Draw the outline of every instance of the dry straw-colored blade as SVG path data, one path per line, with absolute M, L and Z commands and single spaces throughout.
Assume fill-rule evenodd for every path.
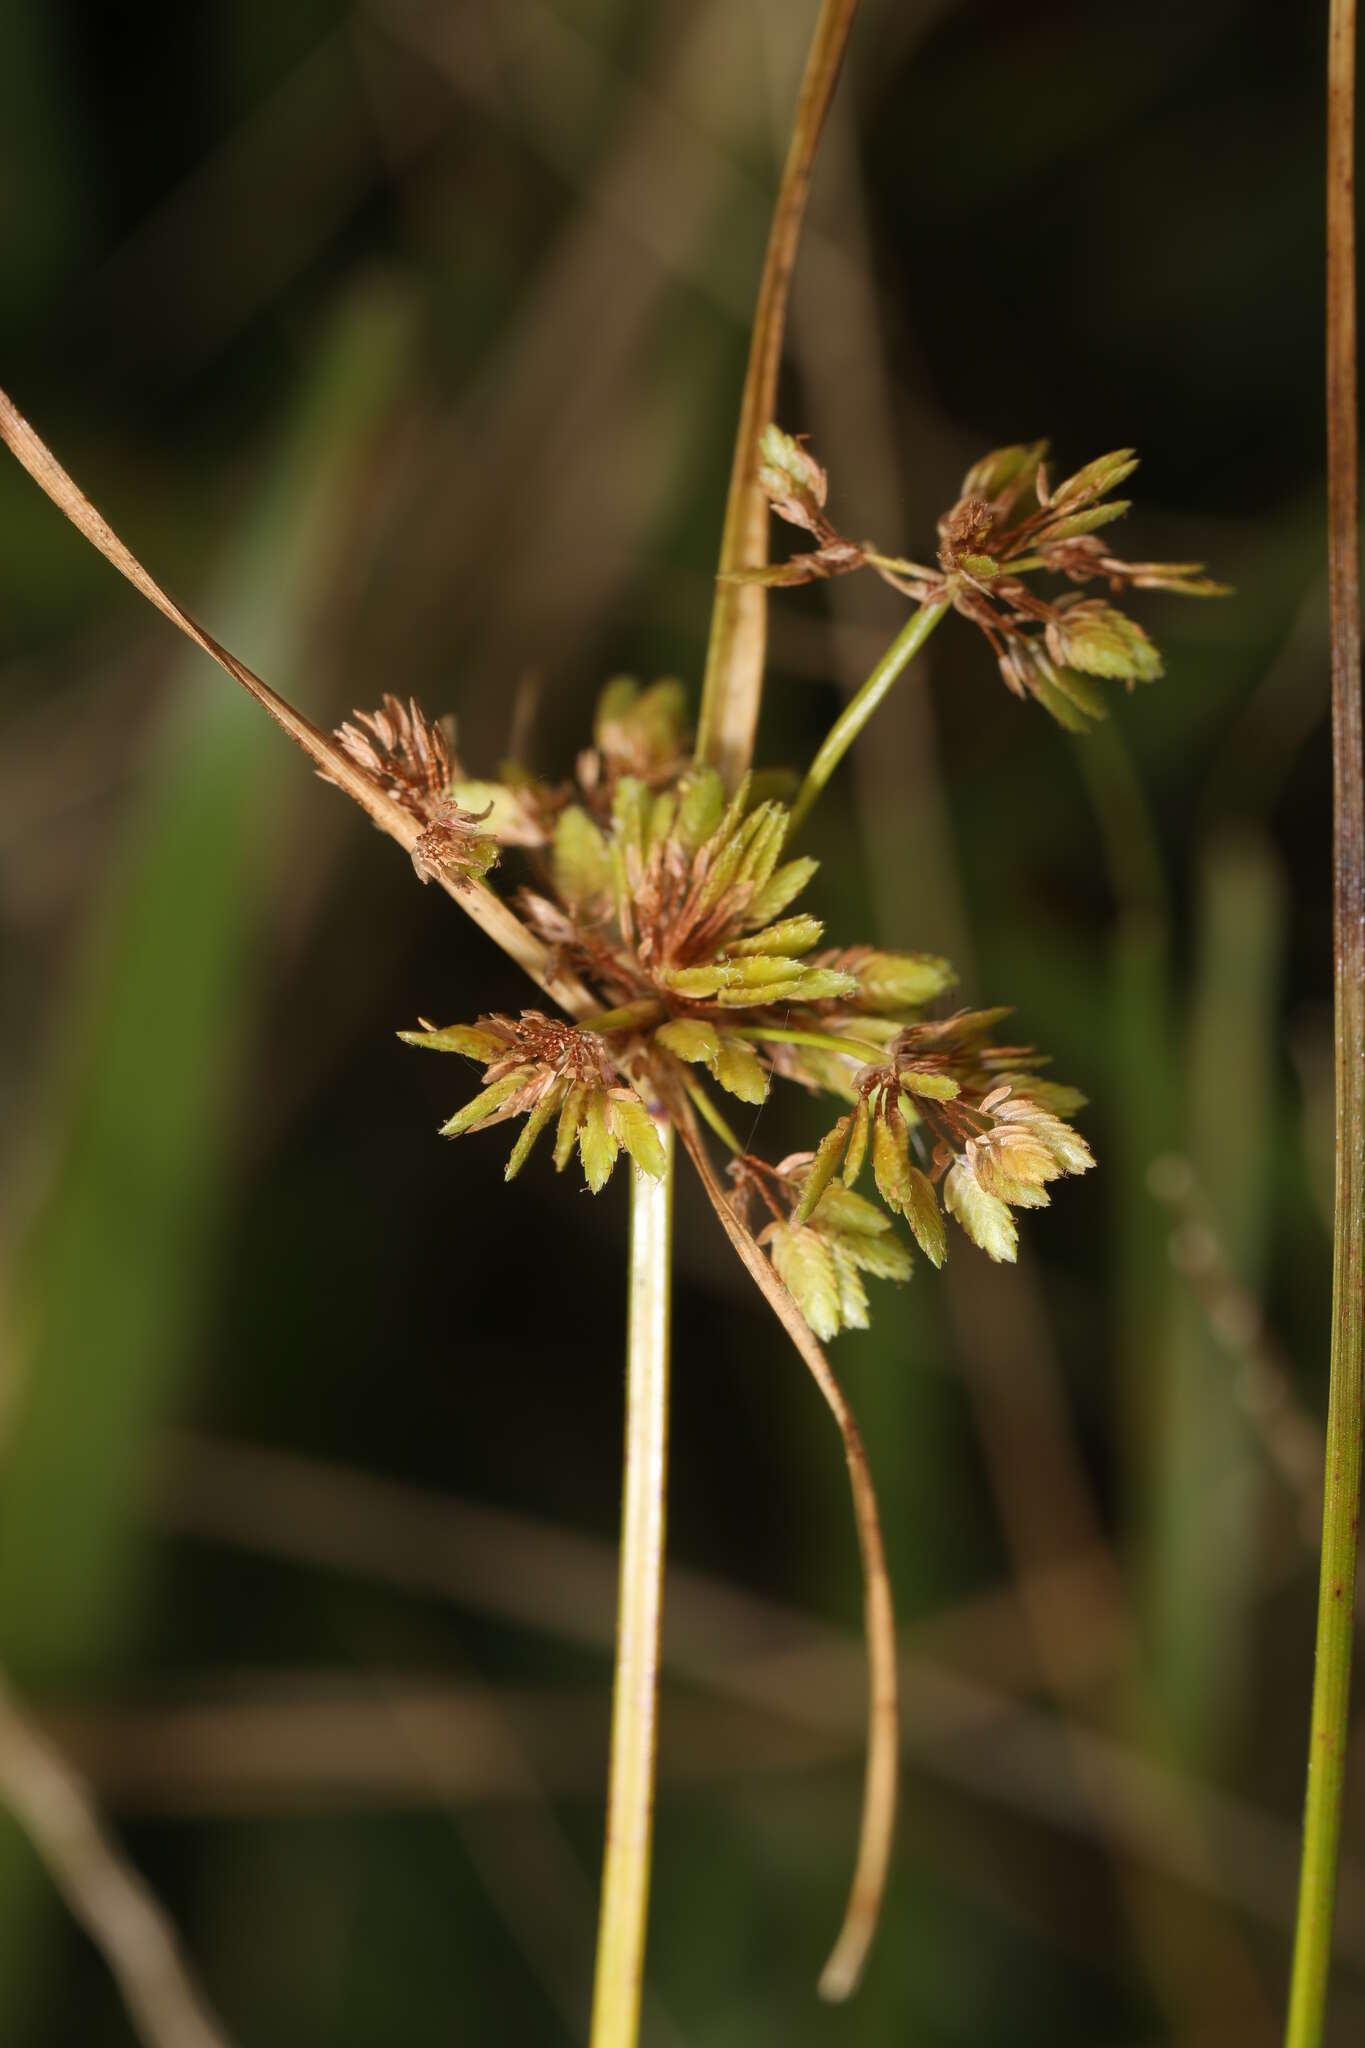
M 313 761 L 315 766 L 356 801 L 376 825 L 411 853 L 423 825 L 366 774 L 329 735 L 322 732 L 221 644 L 164 591 L 97 511 L 11 400 L 0 389 L 0 438 L 49 498 L 96 549 L 158 610 L 242 686 Z M 558 972 L 549 951 L 485 884 L 441 876 L 444 889 L 535 982 L 572 1014 L 583 1015 L 592 1007 L 592 998 L 576 977 Z
M 768 506 L 759 479 L 759 438 L 776 413 L 777 384 L 791 279 L 818 144 L 859 0 L 823 0 L 802 82 L 793 130 L 773 218 L 755 315 L 729 489 L 697 737 L 697 759 L 719 769 L 730 787 L 737 786 L 752 758 L 765 662 L 767 592 L 759 583 L 731 580 L 737 571 L 761 567 L 767 562 Z
M 88 1790 L 63 1758 L 32 1724 L 5 1682 L 0 1678 L 0 1799 L 24 1828 L 60 1892 L 112 1971 L 132 2022 L 145 2048 L 227 2048 L 227 2039 L 197 1985 L 163 1909 L 105 1828 Z
M 840 1430 L 848 1466 L 863 1568 L 869 1684 L 867 1760 L 858 1855 L 843 1924 L 819 1981 L 820 1994 L 831 2001 L 845 2000 L 856 1989 L 879 1921 L 893 1841 L 898 1777 L 898 1685 L 895 1622 L 876 1497 L 860 1432 L 838 1380 L 795 1303 L 754 1238 L 733 1209 L 707 1155 L 694 1118 L 681 1103 L 674 1110 L 680 1136 L 728 1238 L 809 1369 Z

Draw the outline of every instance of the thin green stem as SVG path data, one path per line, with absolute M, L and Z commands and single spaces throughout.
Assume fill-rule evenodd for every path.
M 892 686 L 951 606 L 944 602 L 920 607 L 907 622 L 836 721 L 818 751 L 792 805 L 787 837 L 789 844 L 848 749 L 886 697 Z
M 745 1149 L 722 1113 L 701 1085 L 690 1078 L 685 1078 L 684 1085 L 687 1095 L 708 1126 L 735 1156 L 741 1156 Z
M 1334 871 L 1336 1060 L 1336 1163 L 1332 1332 L 1316 1653 L 1299 1898 L 1286 2039 L 1287 2048 L 1321 2048 L 1325 2023 L 1344 1783 L 1360 1491 L 1362 1418 L 1362 1263 L 1365 1258 L 1365 770 L 1362 766 L 1354 212 L 1353 205 L 1356 0 L 1331 0 L 1329 19 L 1327 211 L 1327 417 L 1334 783 Z
M 662 1115 L 655 1120 L 667 1163 L 659 1180 L 632 1169 L 627 1385 L 621 1555 L 605 1851 L 590 2048 L 635 2048 L 638 2033 L 650 1877 L 665 1535 L 672 1209 L 674 1151 L 672 1123 Z
M 745 1026 L 738 1028 L 735 1035 L 751 1040 L 802 1045 L 856 1057 L 881 1064 L 887 1060 L 886 1049 L 871 1042 L 817 1031 L 784 1027 Z

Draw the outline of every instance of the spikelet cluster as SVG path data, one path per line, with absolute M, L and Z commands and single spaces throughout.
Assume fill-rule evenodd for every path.
M 473 789 L 451 764 L 451 789 L 483 797 L 493 831 L 504 818 L 534 868 L 517 908 L 566 967 L 600 993 L 599 1019 L 573 1024 L 536 1011 L 402 1033 L 409 1044 L 462 1055 L 482 1068 L 482 1086 L 442 1127 L 450 1138 L 521 1120 L 505 1175 L 518 1173 L 541 1134 L 552 1130 L 555 1166 L 578 1159 L 588 1188 L 600 1191 L 623 1152 L 648 1174 L 664 1169 L 658 1122 L 690 1101 L 714 1128 L 728 1128 L 709 1088 L 757 1110 L 777 1078 L 850 1104 L 818 1149 L 770 1165 L 735 1144 L 736 1204 L 762 1210 L 760 1240 L 818 1336 L 867 1324 L 866 1278 L 908 1279 L 914 1242 L 936 1266 L 947 1253 L 946 1211 L 994 1259 L 1015 1256 L 1014 1208 L 1045 1204 L 1050 1181 L 1092 1163 L 1084 1143 L 1064 1120 L 1081 1098 L 1039 1077 L 1028 1049 L 991 1042 L 1005 1011 L 931 1015 L 955 985 L 951 966 L 936 955 L 826 944 L 823 921 L 800 904 L 818 869 L 812 857 L 788 854 L 789 808 L 746 783 L 728 800 L 716 773 L 690 764 L 681 691 L 669 680 L 642 689 L 618 679 L 608 686 L 572 785 L 544 786 L 525 776 Z M 854 1190 L 870 1163 L 873 1200 Z
M 693 763 L 682 684 L 616 677 L 605 687 L 572 780 L 550 784 L 511 764 L 497 781 L 472 781 L 456 761 L 448 734 L 394 699 L 342 729 L 342 744 L 428 826 L 432 871 L 482 877 L 503 848 L 521 848 L 530 869 L 515 906 L 562 970 L 593 991 L 601 1010 L 576 1024 L 536 1012 L 402 1034 L 411 1044 L 464 1055 L 482 1067 L 482 1087 L 442 1128 L 453 1137 L 524 1119 L 505 1171 L 510 1179 L 551 1126 L 556 1167 L 577 1156 L 589 1189 L 601 1190 L 623 1151 L 646 1174 L 664 1171 L 663 1125 L 697 1115 L 731 1147 L 734 1198 L 818 1337 L 867 1324 L 866 1278 L 908 1279 L 915 1247 L 937 1268 L 947 1255 L 951 1221 L 994 1261 L 1016 1257 L 1019 1212 L 1047 1206 L 1056 1181 L 1089 1170 L 1093 1156 L 1070 1122 L 1084 1099 L 1049 1078 L 1031 1048 L 997 1040 L 1008 1010 L 947 1010 L 955 975 L 936 955 L 827 943 L 822 919 L 804 903 L 818 863 L 791 848 L 791 811 L 750 777 L 730 795 L 715 770 Z M 770 425 L 760 443 L 760 478 L 773 510 L 814 545 L 749 577 L 777 587 L 869 569 L 922 605 L 952 606 L 988 638 L 1007 686 L 1074 730 L 1105 714 L 1101 682 L 1146 683 L 1161 673 L 1161 657 L 1141 626 L 1111 600 L 1127 589 L 1214 594 L 1199 565 L 1128 562 L 1112 553 L 1104 530 L 1129 509 L 1115 493 L 1137 466 L 1130 449 L 1107 455 L 1052 484 L 1042 442 L 998 449 L 973 466 L 938 525 L 936 559 L 926 566 L 843 536 L 827 516 L 828 476 L 802 443 Z M 768 1164 L 729 1128 L 724 1098 L 757 1112 L 777 1079 L 834 1099 L 841 1111 L 818 1147 Z M 1064 586 L 1045 596 L 1031 580 L 1042 574 Z
M 772 567 L 744 573 L 744 578 L 780 587 L 870 569 L 920 604 L 950 604 L 985 635 L 1011 692 L 1037 700 L 1063 727 L 1080 732 L 1107 714 L 1100 681 L 1118 679 L 1130 688 L 1162 674 L 1161 654 L 1138 623 L 1108 600 L 1126 589 L 1157 589 L 1193 597 L 1224 594 L 1197 563 L 1129 562 L 1115 555 L 1098 533 L 1128 512 L 1131 501 L 1111 495 L 1139 466 L 1133 449 L 1120 449 L 1097 459 L 1055 485 L 1049 479 L 1046 441 L 994 450 L 966 472 L 957 499 L 938 522 L 937 563 L 926 566 L 842 537 L 826 516 L 827 475 L 803 444 L 771 425 L 764 434 L 760 476 L 774 513 L 813 536 L 816 546 Z M 1051 598 L 1042 596 L 1027 578 L 1043 572 L 1078 586 Z M 1080 586 L 1103 582 L 1109 597 L 1082 596 Z

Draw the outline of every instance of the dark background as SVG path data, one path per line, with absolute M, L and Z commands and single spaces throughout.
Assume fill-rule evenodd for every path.
M 949 620 L 816 813 L 813 903 L 835 937 L 948 951 L 969 1001 L 1003 1002 L 1080 1088 L 1100 1169 L 1027 1224 L 1020 1268 L 998 1272 L 964 1243 L 834 1350 L 870 1442 L 906 1645 L 905 1788 L 895 1885 L 864 1991 L 840 2012 L 813 1997 L 854 1853 L 863 1720 L 857 1565 L 841 1455 L 824 1411 L 685 1175 L 679 1197 L 670 1616 L 646 2037 L 657 2048 L 853 2043 L 1239 2048 L 1276 2039 L 1287 1965 L 1309 1691 L 1330 1279 L 1330 812 L 1321 418 L 1324 8 L 864 3 L 818 174 L 793 308 L 783 422 L 812 435 L 845 528 L 921 557 L 967 463 L 995 443 L 1049 433 L 1061 471 L 1130 441 L 1143 455 L 1123 552 L 1208 562 L 1237 592 L 1217 605 L 1135 599 L 1169 666 L 1084 743 L 1009 697 L 969 629 Z M 80 1770 L 173 1918 L 229 2034 L 241 2044 L 568 2042 L 584 2038 L 602 1821 L 622 1395 L 624 1177 L 595 1203 L 541 1161 L 505 1190 L 499 1138 L 437 1142 L 467 1077 L 399 1046 L 397 1028 L 518 1002 L 519 978 L 7 465 L 0 469 L 0 1334 L 0 1664 Z M 15 0 L 0 13 L 0 352 L 4 383 L 132 547 L 233 649 L 326 724 L 394 689 L 456 714 L 470 770 L 489 773 L 514 742 L 546 773 L 565 770 L 609 674 L 699 676 L 749 312 L 812 0 L 297 0 L 130 7 Z M 0 2038 L 31 2048 L 132 2039 L 109 1976 L 9 1822 L 0 1835 Z M 890 590 L 854 581 L 775 599 L 760 758 L 800 764 L 904 614 Z M 1350 1779 L 1333 2041 L 1365 2025 L 1365 1825 Z M 821 1111 L 774 1099 L 754 1140 L 772 1158 L 819 1135 Z

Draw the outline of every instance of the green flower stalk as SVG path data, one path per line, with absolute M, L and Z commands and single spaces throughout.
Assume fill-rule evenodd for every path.
M 655 1125 L 660 1166 L 652 1176 L 638 1160 L 632 1177 L 626 1418 L 617 1661 L 613 1704 L 608 1811 L 591 2036 L 592 2048 L 628 2048 L 636 2041 L 642 1988 L 651 1860 L 660 1639 L 663 1588 L 669 1377 L 673 1130 L 664 1116 Z
M 940 519 L 936 569 L 843 537 L 826 514 L 828 475 L 801 442 L 770 423 L 763 435 L 758 481 L 776 515 L 812 536 L 816 545 L 781 563 L 732 571 L 730 580 L 746 586 L 789 587 L 869 569 L 919 605 L 823 741 L 792 805 L 791 832 L 796 833 L 845 753 L 950 609 L 956 609 L 984 632 L 1011 692 L 1038 701 L 1064 728 L 1078 733 L 1108 714 L 1095 678 L 1123 680 L 1129 688 L 1162 675 L 1161 655 L 1138 623 L 1105 601 L 1081 597 L 1076 589 L 1045 600 L 1024 579 L 1043 571 L 1078 586 L 1101 578 L 1109 589 L 1160 589 L 1190 596 L 1224 595 L 1225 587 L 1203 576 L 1203 565 L 1125 562 L 1094 535 L 1130 511 L 1130 501 L 1108 495 L 1138 468 L 1134 450 L 1124 449 L 1097 459 L 1055 486 L 1049 483 L 1046 441 L 997 449 L 967 471 L 957 500 Z

